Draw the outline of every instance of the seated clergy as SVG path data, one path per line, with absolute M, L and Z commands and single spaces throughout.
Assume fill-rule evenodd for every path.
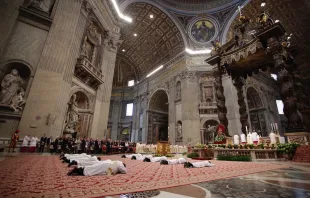
M 177 159 L 167 160 L 162 160 L 161 159 L 160 164 L 164 165 L 168 165 L 169 163 L 169 165 L 178 164 L 183 164 L 187 161 L 185 160 L 187 159 L 181 158 Z
M 126 166 L 123 162 L 119 161 L 109 161 L 105 162 L 102 162 L 96 163 L 90 166 L 80 167 L 76 167 L 73 169 L 69 171 L 67 175 L 71 176 L 74 175 L 92 176 L 97 175 L 114 175 L 118 173 L 124 174 L 127 173 Z
M 209 161 L 202 161 L 200 162 L 192 162 L 194 163 L 189 162 L 185 162 L 184 164 L 184 168 L 196 168 L 209 167 L 216 166 Z

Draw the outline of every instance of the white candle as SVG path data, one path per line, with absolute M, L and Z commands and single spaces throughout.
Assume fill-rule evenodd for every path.
M 245 126 L 246 128 L 246 132 L 248 132 L 247 126 Z
M 271 128 L 273 131 L 273 124 L 271 122 Z

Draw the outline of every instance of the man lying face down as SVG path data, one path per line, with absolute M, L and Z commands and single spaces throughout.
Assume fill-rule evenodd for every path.
M 82 158 L 70 160 L 70 162 L 68 166 L 69 167 L 71 167 L 73 165 L 77 165 L 79 167 L 89 166 L 95 164 L 99 162 L 111 161 L 112 160 L 105 160 L 101 161 L 101 158 L 99 157 L 94 156 L 90 158 Z
M 130 158 L 130 160 L 133 156 L 137 157 L 140 156 L 140 157 L 143 155 L 139 154 L 131 154 L 129 155 L 122 155 L 121 158 Z
M 89 157 L 89 158 L 92 156 L 85 154 L 87 153 L 83 153 L 81 154 L 61 154 L 60 159 L 61 161 L 62 159 L 64 164 L 64 162 L 68 162 L 68 159 L 70 162 L 70 159 L 87 158 Z
M 136 160 L 143 161 L 147 158 L 152 158 L 152 155 L 143 155 L 139 154 L 141 155 L 135 155 L 131 157 L 131 160 Z
M 185 162 L 184 164 L 184 168 L 196 168 L 209 167 L 216 166 L 209 161 L 202 161 L 200 162 L 192 162 L 194 163 L 189 162 Z
M 168 165 L 179 164 L 183 164 L 187 161 L 183 158 L 178 158 L 180 159 L 165 160 L 161 160 L 160 163 L 162 165 Z
M 81 167 L 80 168 L 76 167 L 68 172 L 67 176 L 80 175 L 85 176 L 104 175 L 112 175 L 119 174 L 117 173 L 123 174 L 127 173 L 126 165 L 123 162 L 119 161 L 111 161 L 103 162 L 103 161 L 89 166 Z
M 74 161 L 80 160 L 81 161 L 99 161 L 102 159 L 99 157 L 88 155 L 84 155 L 72 156 L 70 155 L 66 157 L 63 157 L 63 162 L 61 163 L 70 163 Z
M 161 156 L 163 157 L 147 157 L 142 161 L 147 162 L 159 162 L 163 160 L 167 160 L 169 159 L 165 156 Z

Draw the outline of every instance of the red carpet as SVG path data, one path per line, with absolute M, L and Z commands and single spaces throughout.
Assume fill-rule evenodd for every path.
M 13 157 L 0 162 L 0 193 L 1 197 L 20 197 L 24 198 L 29 197 L 89 197 L 99 197 L 118 194 L 156 189 L 164 188 L 195 183 L 238 176 L 253 173 L 274 169 L 283 168 L 281 165 L 264 163 L 240 162 L 212 161 L 217 165 L 215 167 L 186 169 L 181 165 L 161 165 L 158 163 L 149 163 L 127 159 L 123 159 L 117 156 L 102 157 L 105 158 L 123 160 L 127 166 L 128 173 L 123 175 L 107 176 L 94 176 L 90 177 L 82 176 L 66 176 L 69 169 L 66 164 L 62 164 L 57 156 L 34 156 L 25 156 Z
M 310 145 L 302 145 L 298 147 L 294 156 L 293 161 L 295 162 L 299 162 L 310 163 Z

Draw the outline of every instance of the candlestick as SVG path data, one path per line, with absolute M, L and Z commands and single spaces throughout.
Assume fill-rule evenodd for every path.
M 276 130 L 278 130 L 278 126 L 276 122 L 275 124 Z
M 273 132 L 273 124 L 271 122 L 271 128 Z
M 247 134 L 248 132 L 247 125 L 246 127 L 245 125 L 246 129 Z

